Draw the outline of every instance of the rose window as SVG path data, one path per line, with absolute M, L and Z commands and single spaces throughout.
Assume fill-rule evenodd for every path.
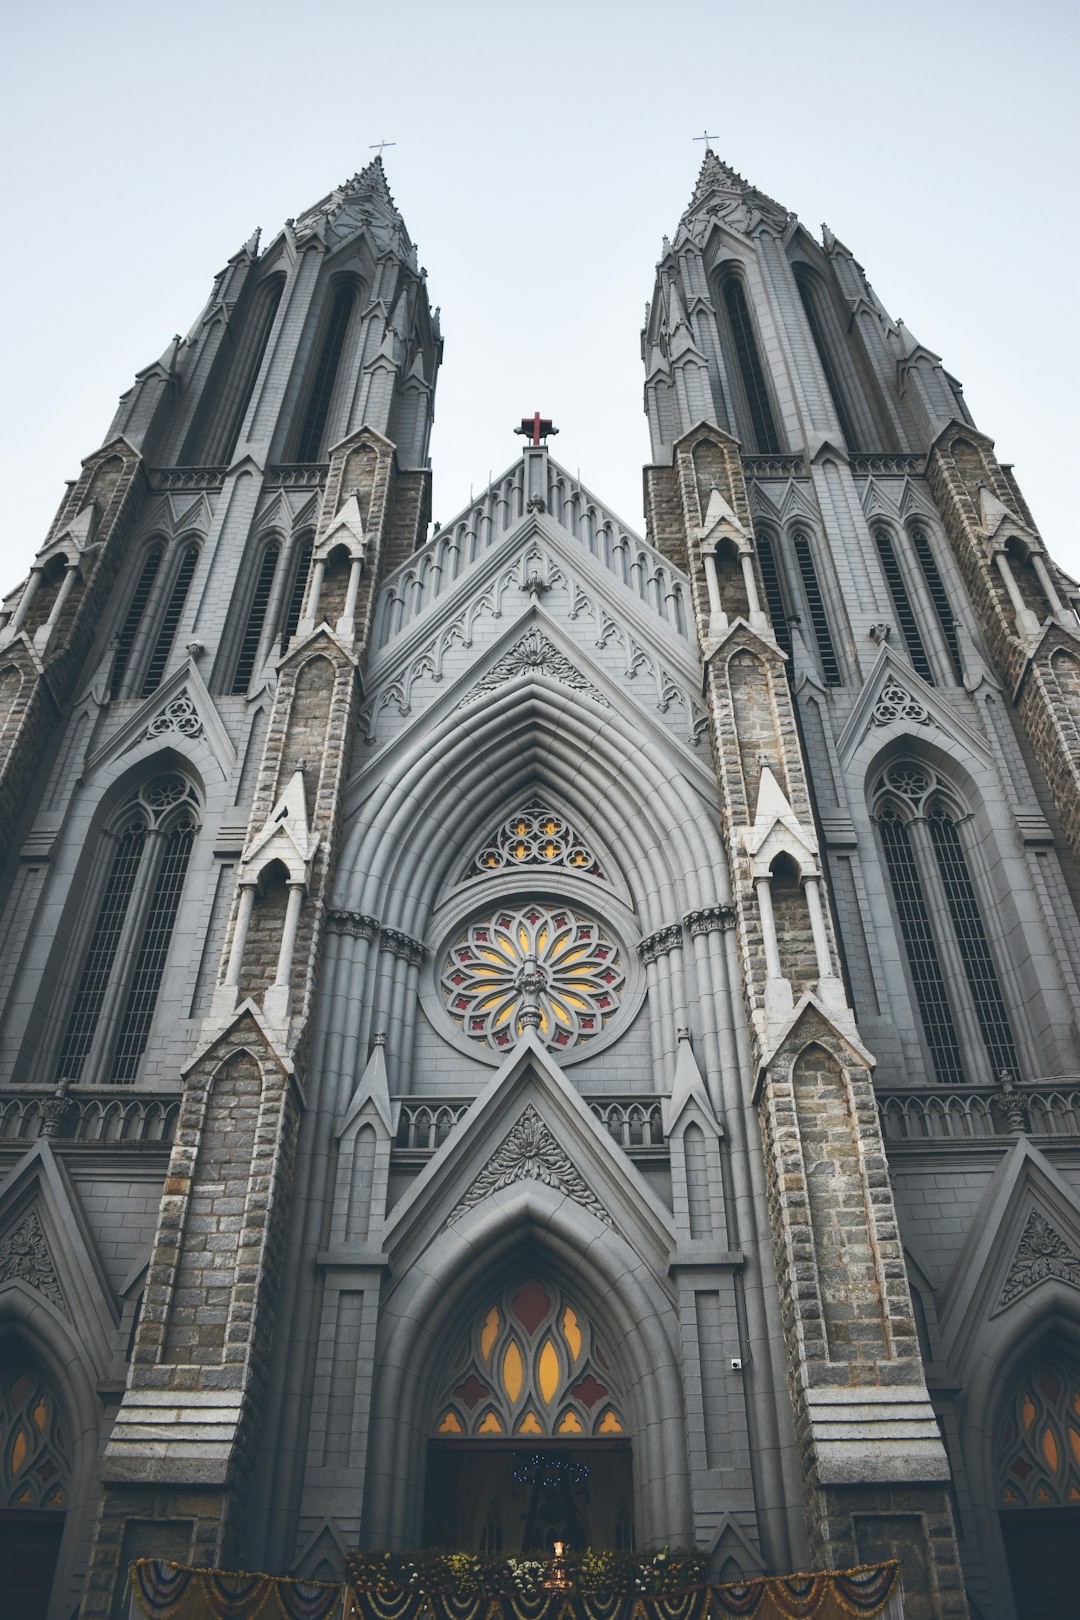
M 507 1049 L 530 1027 L 546 1044 L 566 1050 L 599 1035 L 619 1007 L 625 976 L 616 944 L 595 921 L 580 916 L 565 907 L 530 903 L 519 909 L 504 908 L 472 923 L 448 950 L 441 976 L 441 986 L 448 1011 L 466 1035 L 497 1050 Z

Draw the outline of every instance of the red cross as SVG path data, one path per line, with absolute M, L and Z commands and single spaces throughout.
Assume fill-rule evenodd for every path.
M 531 442 L 535 446 L 540 446 L 542 439 L 557 434 L 559 430 L 555 427 L 550 419 L 542 418 L 539 412 L 535 412 L 531 418 L 523 418 L 519 427 L 515 429 L 515 433 L 529 437 Z

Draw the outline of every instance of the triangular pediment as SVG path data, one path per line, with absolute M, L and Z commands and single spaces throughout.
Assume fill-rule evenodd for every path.
M 87 760 L 84 774 L 87 779 L 112 762 L 140 747 L 148 754 L 166 745 L 182 750 L 189 744 L 206 741 L 223 777 L 228 778 L 235 762 L 235 750 L 232 741 L 193 659 L 189 657 L 156 691 L 143 700 L 118 730 Z
M 992 761 L 985 741 L 912 667 L 888 642 L 883 642 L 877 658 L 837 740 L 837 753 L 842 763 L 847 765 L 867 734 L 872 730 L 883 744 L 897 727 L 945 745 L 951 740 L 959 742 L 985 765 Z
M 120 1311 L 84 1211 L 63 1165 L 53 1153 L 48 1138 L 40 1138 L 12 1168 L 0 1188 L 0 1298 L 6 1289 L 21 1289 L 29 1301 L 64 1318 L 91 1356 L 101 1377 L 108 1373 Z
M 974 1215 L 966 1241 L 940 1297 L 939 1312 L 945 1353 L 958 1373 L 970 1358 L 980 1354 L 987 1330 L 1023 1326 L 1042 1296 L 1045 1303 L 1064 1288 L 1080 1308 L 1080 1201 L 1047 1157 L 1022 1136 L 996 1169 Z
M 672 1218 L 626 1155 L 613 1141 L 533 1032 L 528 1030 L 388 1217 L 383 1242 L 394 1272 L 407 1266 L 447 1224 L 463 1228 L 479 1207 L 519 1184 L 534 1183 L 579 1206 L 583 1223 L 619 1232 L 636 1250 L 648 1252 L 664 1263 L 676 1243 Z

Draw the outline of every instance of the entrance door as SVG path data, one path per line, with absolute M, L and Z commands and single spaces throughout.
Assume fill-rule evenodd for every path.
M 633 1546 L 631 1449 L 626 1445 L 571 1447 L 557 1443 L 542 1449 L 525 1450 L 486 1443 L 474 1446 L 433 1442 L 429 1452 L 425 1521 L 425 1545 L 493 1554 L 531 1554 L 549 1558 L 556 1539 L 577 1551 L 587 1548 L 627 1550 Z
M 63 1532 L 65 1515 L 61 1513 L 39 1513 L 17 1511 L 0 1511 L 0 1584 L 5 1620 L 45 1620 Z
M 1018 1620 L 1059 1620 L 1076 1613 L 1080 1600 L 1080 1509 L 1005 1512 L 1000 1515 Z

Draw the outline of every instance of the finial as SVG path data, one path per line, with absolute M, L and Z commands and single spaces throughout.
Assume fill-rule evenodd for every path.
M 370 143 L 369 149 L 377 150 L 377 160 L 381 162 L 383 150 L 388 146 L 393 146 L 397 142 L 384 140 L 374 143 Z
M 713 152 L 711 144 L 712 139 L 717 138 L 715 135 L 711 135 L 706 129 L 701 135 L 693 137 L 693 141 L 705 141 L 706 152 Z

